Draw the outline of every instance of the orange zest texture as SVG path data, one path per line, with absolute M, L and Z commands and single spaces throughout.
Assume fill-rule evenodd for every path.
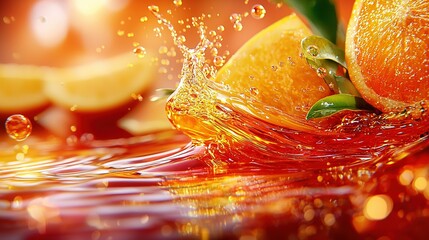
M 394 0 L 390 1 L 384 0 L 356 0 L 346 35 L 346 59 L 351 80 L 367 102 L 384 112 L 399 112 L 408 107 L 418 107 L 425 101 L 429 100 L 429 0 Z

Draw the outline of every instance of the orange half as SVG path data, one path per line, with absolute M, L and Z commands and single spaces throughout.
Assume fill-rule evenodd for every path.
M 400 0 L 356 0 L 346 35 L 346 59 L 351 80 L 367 102 L 384 112 L 399 112 L 410 106 L 416 106 L 429 99 L 429 1 L 425 0 L 404 1 Z

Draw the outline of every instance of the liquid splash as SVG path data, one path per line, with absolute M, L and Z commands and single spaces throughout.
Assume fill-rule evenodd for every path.
M 265 105 L 251 96 L 247 96 L 233 91 L 226 86 L 214 81 L 215 72 L 211 75 L 204 74 L 204 68 L 208 63 L 205 58 L 205 52 L 211 45 L 205 34 L 206 27 L 199 25 L 200 43 L 193 49 L 187 47 L 176 37 L 178 36 L 170 22 L 161 15 L 158 10 L 152 12 L 171 32 L 174 42 L 183 54 L 184 60 L 180 82 L 176 90 L 167 101 L 166 111 L 170 120 L 175 128 L 190 136 L 195 145 L 205 145 L 213 158 L 208 163 L 215 169 L 223 171 L 234 166 L 244 168 L 267 168 L 282 169 L 286 171 L 301 171 L 335 167 L 351 167 L 381 164 L 386 164 L 390 157 L 425 137 L 429 129 L 427 117 L 417 120 L 410 116 L 405 117 L 358 112 L 349 112 L 325 121 L 316 122 L 310 121 L 305 122 L 278 109 Z M 317 50 L 313 47 L 307 50 L 316 54 Z M 265 119 L 279 119 L 277 124 Z M 257 90 L 249 91 L 254 94 Z M 261 115 L 266 117 L 261 119 Z

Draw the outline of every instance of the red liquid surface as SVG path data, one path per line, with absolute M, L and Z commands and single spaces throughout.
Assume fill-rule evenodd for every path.
M 395 126 L 387 130 L 375 127 L 364 127 L 352 134 L 344 125 L 343 130 L 349 132 L 343 136 L 339 133 L 338 138 L 325 138 L 310 134 L 296 134 L 294 141 L 314 143 L 314 138 L 320 138 L 319 149 L 315 144 L 313 150 L 307 145 L 279 145 L 270 149 L 271 153 L 265 152 L 249 143 L 238 144 L 228 151 L 218 146 L 193 146 L 188 138 L 174 131 L 159 132 L 138 137 L 109 140 L 78 141 L 73 144 L 67 144 L 54 138 L 33 135 L 25 142 L 29 147 L 23 158 L 18 157 L 23 145 L 4 138 L 1 144 L 0 183 L 0 235 L 2 239 L 230 239 L 248 238 L 253 239 L 370 239 L 424 239 L 428 236 L 425 227 L 429 226 L 429 142 L 424 135 L 425 124 L 418 127 Z M 214 159 L 228 164 L 217 174 L 210 166 Z M 371 203 L 370 199 L 385 199 L 380 203 Z M 376 136 L 376 132 L 383 132 L 384 140 Z M 295 136 L 284 131 L 283 136 Z M 415 136 L 422 131 L 422 137 Z

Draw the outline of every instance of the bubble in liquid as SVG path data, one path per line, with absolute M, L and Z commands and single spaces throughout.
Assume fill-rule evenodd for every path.
M 17 141 L 22 141 L 26 139 L 31 133 L 32 129 L 32 125 L 30 120 L 26 117 L 20 114 L 15 114 L 8 117 L 5 123 L 5 126 L 7 134 L 13 139 Z
M 316 57 L 319 53 L 319 48 L 315 45 L 312 45 L 308 46 L 306 50 L 307 50 L 307 53 L 314 57 Z
M 256 19 L 260 19 L 264 18 L 265 14 L 266 16 L 266 11 L 264 7 L 262 5 L 258 4 L 257 4 L 255 5 L 254 5 L 251 11 L 251 16 Z
M 135 48 L 134 47 L 133 53 L 139 57 L 140 58 L 144 58 L 146 54 L 146 49 L 144 48 L 145 47 L 139 46 Z
M 321 78 L 323 78 L 327 75 L 327 71 L 326 68 L 322 67 L 320 67 L 316 69 L 316 71 L 317 75 Z

